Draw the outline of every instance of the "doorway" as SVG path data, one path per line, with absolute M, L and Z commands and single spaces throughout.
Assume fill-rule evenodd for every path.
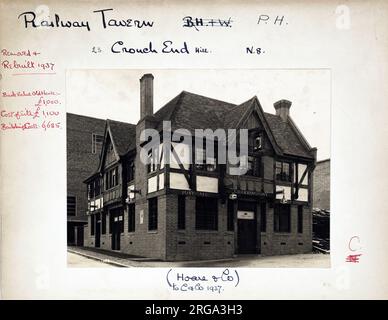
M 79 246 L 83 246 L 84 244 L 84 226 L 77 226 L 76 229 L 76 245 Z
M 260 253 L 260 249 L 258 245 L 257 234 L 257 217 L 256 202 L 243 201 L 239 201 L 237 209 L 237 232 L 238 242 L 237 240 L 238 248 L 238 254 L 255 254 Z
M 121 234 L 123 231 L 124 226 L 123 215 L 123 210 L 121 209 L 115 209 L 110 211 L 110 222 L 112 238 L 111 245 L 112 243 L 112 250 L 120 250 L 120 242 Z

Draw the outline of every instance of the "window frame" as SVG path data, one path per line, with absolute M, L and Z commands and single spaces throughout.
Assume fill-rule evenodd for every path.
M 95 234 L 95 215 L 93 214 L 91 215 L 91 219 L 90 226 L 91 224 L 90 232 L 91 236 L 94 236 Z
M 107 216 L 106 212 L 102 212 L 101 215 L 101 234 L 106 234 L 106 216 Z
M 77 197 L 75 196 L 67 195 L 67 216 L 77 216 Z M 69 214 L 69 198 L 73 198 L 74 200 L 74 204 L 71 205 L 74 205 L 74 214 Z
M 135 204 L 133 203 L 129 204 L 128 205 L 128 222 L 127 231 L 130 232 L 135 232 L 136 228 L 136 211 Z
M 208 197 L 204 197 L 196 196 L 195 213 L 195 230 L 199 230 L 218 231 L 218 198 Z
M 97 154 L 101 153 L 102 146 L 104 141 L 104 135 L 103 135 L 96 133 L 92 133 L 92 154 Z M 99 152 L 97 152 L 97 146 L 101 147 L 100 148 Z M 97 137 L 98 137 L 102 140 L 98 142 L 97 139 Z
M 158 199 L 159 198 L 156 197 L 148 199 L 148 231 L 157 231 L 158 229 Z
M 218 170 L 218 146 L 217 142 L 213 140 L 214 148 L 214 153 L 213 157 L 208 157 L 207 154 L 206 144 L 206 140 L 204 140 L 202 144 L 197 147 L 197 145 L 195 145 L 193 149 L 194 151 L 194 161 L 195 169 L 199 171 L 210 172 L 217 172 Z M 201 158 L 198 157 L 199 154 L 201 154 Z
M 300 234 L 304 233 L 303 232 L 303 221 L 304 215 L 303 213 L 304 209 L 303 205 L 298 205 L 298 209 L 297 224 L 298 222 L 297 228 L 297 232 Z
M 116 166 L 106 171 L 105 176 L 105 189 L 106 191 L 111 189 L 119 185 L 119 174 L 118 167 L 116 164 Z
M 135 164 L 134 160 L 132 160 L 127 163 L 127 169 L 126 176 L 127 182 L 130 182 L 134 180 L 135 178 Z
M 186 228 L 186 196 L 184 195 L 178 195 L 178 203 L 177 210 L 178 208 L 177 217 L 177 226 L 178 230 L 185 230 Z
M 291 206 L 290 204 L 286 204 L 276 203 L 274 206 L 274 232 L 277 233 L 291 233 Z M 286 218 L 287 224 L 286 228 L 284 228 L 284 226 L 285 222 L 281 220 Z
M 261 232 L 264 232 L 265 234 L 267 227 L 267 207 L 266 202 L 262 202 L 260 205 L 260 226 Z
M 234 219 L 235 211 L 234 213 L 235 204 L 235 200 L 232 200 L 228 199 L 227 208 L 227 231 L 234 231 Z
M 281 160 L 275 160 L 275 180 L 277 181 L 288 182 L 292 182 L 292 168 L 293 162 L 289 161 Z M 288 166 L 288 173 L 285 172 L 285 166 Z M 280 172 L 277 171 L 280 170 Z

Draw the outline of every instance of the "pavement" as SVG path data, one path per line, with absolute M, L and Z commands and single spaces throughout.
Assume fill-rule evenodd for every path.
M 248 255 L 244 256 L 237 256 L 230 259 L 212 260 L 190 261 L 177 261 L 171 262 L 129 255 L 118 252 L 112 252 L 107 250 L 103 250 L 91 248 L 79 247 L 68 247 L 68 266 L 71 267 L 159 267 L 167 268 L 186 267 L 239 267 L 262 268 L 330 268 L 330 254 L 315 253 L 291 255 L 273 256 Z
M 75 253 L 69 252 L 67 254 L 67 261 L 68 267 L 75 268 L 106 268 L 115 267 L 112 265 L 110 265 L 100 261 L 88 258 L 84 256 Z

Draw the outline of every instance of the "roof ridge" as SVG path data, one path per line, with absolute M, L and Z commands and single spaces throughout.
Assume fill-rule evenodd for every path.
M 109 122 L 114 122 L 128 125 L 135 126 L 137 125 L 128 122 L 120 121 L 112 119 L 108 119 L 107 117 L 106 121 Z
M 66 112 L 66 115 L 68 115 L 80 117 L 88 118 L 96 120 L 105 121 L 106 121 L 106 119 L 93 117 L 91 116 L 83 115 L 70 112 Z
M 181 93 L 187 94 L 200 97 L 207 99 L 212 100 L 216 102 L 220 102 L 224 104 L 228 104 L 232 106 L 236 106 L 236 104 L 222 100 L 217 99 L 209 97 L 199 94 L 191 92 L 184 90 Z

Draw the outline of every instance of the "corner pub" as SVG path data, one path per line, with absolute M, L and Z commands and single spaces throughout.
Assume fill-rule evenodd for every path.
M 95 172 L 83 182 L 87 185 L 88 199 L 88 223 L 84 229 L 85 246 L 117 251 L 128 254 L 168 261 L 230 258 L 241 254 L 272 255 L 306 253 L 312 252 L 312 227 L 313 171 L 315 167 L 317 149 L 311 147 L 290 116 L 291 101 L 281 100 L 274 104 L 275 114 L 265 113 L 256 96 L 238 105 L 183 91 L 155 113 L 153 109 L 153 74 L 144 74 L 140 80 L 140 120 L 136 125 L 106 119 L 104 136 L 99 165 Z M 170 121 L 172 130 L 183 128 L 193 133 L 195 129 L 248 129 L 248 155 L 245 162 L 247 171 L 244 175 L 230 175 L 230 164 L 218 164 L 216 156 L 206 154 L 207 149 L 194 147 L 179 151 L 165 164 L 161 150 L 158 155 L 160 162 L 145 164 L 140 159 L 141 144 L 140 135 L 145 128 L 152 128 L 161 133 L 163 121 Z M 184 160 L 185 155 L 195 159 L 207 159 L 204 164 L 194 161 L 189 165 Z

